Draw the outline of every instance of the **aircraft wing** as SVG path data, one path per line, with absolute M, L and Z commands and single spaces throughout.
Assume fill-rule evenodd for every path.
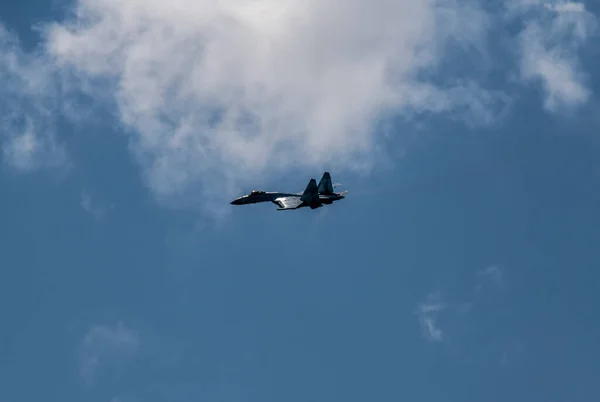
M 277 210 L 286 210 L 297 209 L 303 202 L 300 197 L 297 197 L 290 196 L 286 197 L 280 197 L 272 201 L 281 207 Z

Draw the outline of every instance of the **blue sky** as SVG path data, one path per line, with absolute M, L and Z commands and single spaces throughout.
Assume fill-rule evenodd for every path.
M 57 401 L 127 402 L 140 401 L 558 401 L 583 402 L 599 400 L 600 322 L 597 316 L 600 213 L 600 141 L 597 4 L 538 0 L 398 2 L 349 0 L 336 5 L 314 2 L 171 2 L 88 0 L 46 2 L 27 0 L 0 6 L 1 175 L 0 228 L 0 402 Z M 255 188 L 302 191 L 312 176 L 318 180 L 325 169 L 350 192 L 345 200 L 320 209 L 278 213 L 274 205 L 231 206 L 228 201 Z

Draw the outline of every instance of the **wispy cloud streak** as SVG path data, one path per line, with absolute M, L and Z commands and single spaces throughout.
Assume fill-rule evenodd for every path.
M 110 213 L 114 208 L 114 204 L 106 204 L 98 200 L 90 194 L 90 192 L 86 190 L 83 190 L 80 197 L 80 204 L 83 210 L 93 216 L 96 220 L 100 221 L 104 219 L 108 213 Z
M 99 325 L 92 327 L 85 335 L 78 351 L 80 366 L 80 374 L 86 385 L 92 385 L 95 381 L 98 375 L 106 371 L 118 371 L 136 356 L 140 345 L 140 340 L 138 334 L 134 331 L 125 327 L 122 323 L 118 323 L 114 328 L 109 326 Z
M 415 313 L 417 314 L 423 336 L 428 340 L 436 342 L 443 340 L 443 332 L 436 324 L 437 314 L 446 308 L 446 304 L 443 302 L 441 293 L 437 292 L 432 292 L 427 296 L 427 301 L 418 305 Z
M 474 286 L 470 287 L 471 291 L 467 292 L 462 300 L 449 300 L 443 296 L 442 292 L 438 290 L 429 293 L 425 301 L 418 303 L 415 311 L 424 339 L 434 342 L 444 341 L 448 342 L 450 338 L 447 333 L 453 333 L 452 328 L 455 330 L 459 327 L 458 322 L 476 313 L 490 314 L 491 304 L 480 296 L 486 295 L 495 300 L 504 294 L 509 288 L 505 271 L 500 265 L 491 265 L 478 271 L 474 277 L 475 281 Z M 444 317 L 444 329 L 440 323 L 440 317 Z

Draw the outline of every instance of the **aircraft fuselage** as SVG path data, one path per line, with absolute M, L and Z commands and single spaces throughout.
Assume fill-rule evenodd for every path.
M 272 192 L 266 192 L 261 194 L 251 194 L 244 195 L 235 199 L 230 203 L 233 205 L 244 205 L 256 203 L 267 202 L 274 202 L 275 199 L 282 197 L 298 197 L 302 195 L 302 193 L 294 193 Z M 341 194 L 334 194 L 327 195 L 319 194 L 318 197 L 318 203 L 329 205 L 338 200 L 345 198 L 345 196 Z M 313 201 L 317 201 L 316 199 Z
M 260 190 L 255 190 L 250 193 L 237 198 L 230 202 L 233 205 L 244 205 L 265 202 L 271 202 L 279 206 L 279 210 L 291 210 L 306 207 L 313 209 L 332 204 L 335 201 L 340 200 L 345 198 L 345 192 L 339 193 L 334 193 L 329 172 L 325 172 L 318 186 L 315 179 L 311 179 L 306 189 L 302 192 L 296 193 L 274 192 L 268 192 Z

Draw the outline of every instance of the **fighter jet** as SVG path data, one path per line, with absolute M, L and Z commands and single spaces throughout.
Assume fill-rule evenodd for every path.
M 314 209 L 331 204 L 335 201 L 345 198 L 346 191 L 338 193 L 333 191 L 335 186 L 332 183 L 331 177 L 329 172 L 325 172 L 322 177 L 318 185 L 315 179 L 311 178 L 306 188 L 303 192 L 294 193 L 272 192 L 267 192 L 260 190 L 255 190 L 248 194 L 235 199 L 230 203 L 233 205 L 243 205 L 262 202 L 271 202 L 279 206 L 278 210 L 292 210 L 307 207 Z

